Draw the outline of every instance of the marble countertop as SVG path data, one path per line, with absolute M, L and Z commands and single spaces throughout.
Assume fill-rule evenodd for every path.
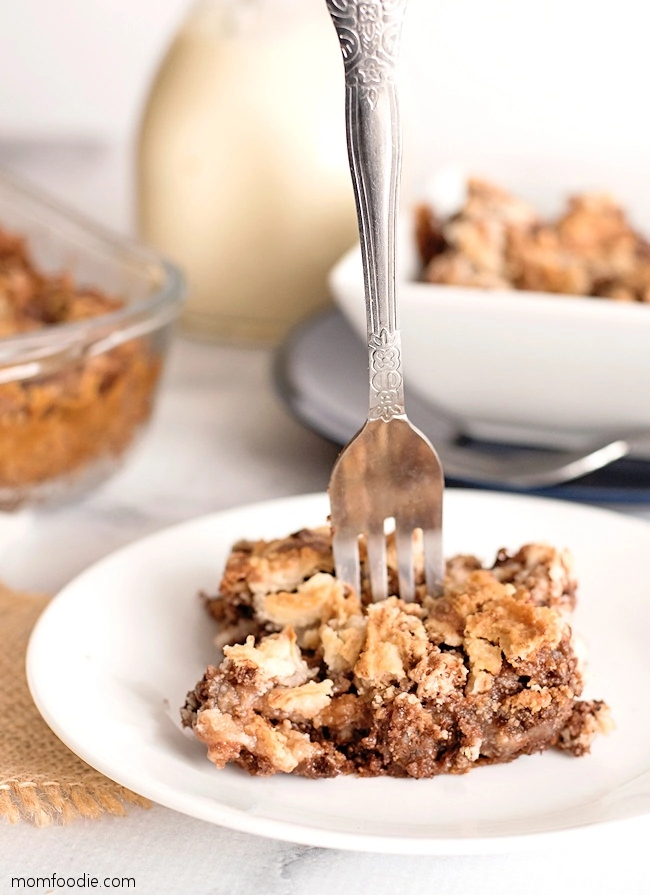
M 263 499 L 324 490 L 337 449 L 293 420 L 275 396 L 270 376 L 271 350 L 194 343 L 178 337 L 173 345 L 154 422 L 126 467 L 104 486 L 75 505 L 0 517 L 0 574 L 12 586 L 54 592 L 86 566 L 124 544 L 169 525 L 202 514 Z M 592 893 L 647 893 L 644 847 L 650 828 L 645 820 L 627 823 L 540 851 L 494 855 L 427 857 L 377 855 L 313 848 L 268 840 L 220 828 L 155 805 L 150 811 L 130 810 L 128 816 L 36 829 L 26 824 L 0 826 L 0 887 L 9 892 L 11 876 L 104 874 L 135 877 L 137 891 L 159 895 L 189 891 L 201 895 L 245 895 L 256 891 L 277 895 L 347 891 L 380 895 L 400 892 L 454 894 L 477 890 L 486 893 L 569 893 L 582 886 Z M 650 509 L 636 507 L 636 512 L 650 517 Z

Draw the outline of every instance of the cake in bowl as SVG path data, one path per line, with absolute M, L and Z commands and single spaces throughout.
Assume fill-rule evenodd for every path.
M 650 352 L 646 351 L 650 336 L 650 239 L 649 216 L 629 192 L 621 200 L 609 194 L 607 177 L 573 188 L 569 178 L 546 183 L 533 176 L 527 186 L 504 177 L 503 184 L 443 169 L 431 177 L 403 211 L 397 233 L 397 275 L 405 384 L 420 398 L 457 419 L 464 432 L 479 440 L 557 448 L 585 447 L 650 428 Z M 330 284 L 337 304 L 361 344 L 366 340 L 363 266 L 358 244 L 330 271 Z M 646 456 L 643 443 L 634 445 L 635 456 Z
M 272 541 L 238 541 L 230 552 L 217 596 L 204 596 L 207 611 L 217 621 L 217 640 L 225 656 L 219 665 L 209 666 L 181 709 L 182 721 L 206 747 L 208 757 L 219 769 L 231 762 L 256 775 L 290 773 L 315 778 L 346 774 L 424 778 L 446 773 L 462 774 L 482 765 L 501 763 L 553 747 L 578 757 L 588 752 L 597 734 L 607 732 L 612 725 L 609 707 L 601 700 L 583 700 L 584 661 L 570 624 L 577 590 L 570 553 L 542 544 L 528 544 L 513 553 L 501 549 L 488 568 L 475 556 L 459 555 L 448 560 L 442 596 L 427 596 L 420 568 L 417 600 L 406 603 L 398 595 L 394 542 L 387 543 L 391 597 L 372 603 L 366 577 L 358 594 L 334 576 L 330 528 L 324 525 Z

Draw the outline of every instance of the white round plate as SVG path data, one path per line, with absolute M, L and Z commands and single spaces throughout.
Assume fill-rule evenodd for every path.
M 197 595 L 200 589 L 215 593 L 227 553 L 235 539 L 283 536 L 301 527 L 324 523 L 329 508 L 324 494 L 278 500 L 203 517 L 150 536 L 102 560 L 75 579 L 53 600 L 34 629 L 28 652 L 28 678 L 34 700 L 49 725 L 72 750 L 104 774 L 152 800 L 192 816 L 246 832 L 316 846 L 399 853 L 444 854 L 500 851 L 547 842 L 549 838 L 650 812 L 650 703 L 642 690 L 650 676 L 650 652 L 646 646 L 650 622 L 650 524 L 603 510 L 525 496 L 449 490 L 445 498 L 445 553 L 472 552 L 490 561 L 499 547 L 516 548 L 531 540 L 572 547 L 581 586 L 574 627 L 590 649 L 590 678 L 584 696 L 605 699 L 612 708 L 617 730 L 596 740 L 591 754 L 580 759 L 552 751 L 520 758 L 508 765 L 479 768 L 464 776 L 442 776 L 428 780 L 343 777 L 316 781 L 281 775 L 258 779 L 233 766 L 219 772 L 206 758 L 204 747 L 179 726 L 179 708 L 209 663 L 219 659 L 213 643 L 214 625 Z

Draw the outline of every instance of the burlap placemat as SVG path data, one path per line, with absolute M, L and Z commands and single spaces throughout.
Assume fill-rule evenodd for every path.
M 72 753 L 52 732 L 42 719 L 29 693 L 25 671 L 25 654 L 30 633 L 38 617 L 48 601 L 48 596 L 13 592 L 0 583 L 0 814 L 13 822 L 26 819 L 41 827 L 57 820 L 65 822 L 75 817 L 97 818 L 105 812 L 120 815 L 125 814 L 125 802 L 148 808 L 148 801 L 100 774 Z

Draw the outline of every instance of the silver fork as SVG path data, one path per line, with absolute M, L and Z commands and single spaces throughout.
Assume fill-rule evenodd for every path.
M 394 77 L 400 32 L 406 0 L 326 0 L 339 38 L 345 68 L 347 143 L 358 217 L 363 264 L 369 351 L 369 408 L 367 422 L 341 453 L 334 466 L 329 485 L 334 558 L 337 577 L 361 591 L 359 540 L 364 535 L 371 592 L 374 601 L 388 597 L 385 531 L 394 520 L 399 592 L 403 600 L 415 599 L 415 532 L 421 529 L 427 592 L 437 593 L 443 577 L 442 524 L 443 471 L 436 453 L 428 439 L 410 423 L 405 412 L 400 339 L 395 288 L 395 234 L 401 159 L 401 130 Z

